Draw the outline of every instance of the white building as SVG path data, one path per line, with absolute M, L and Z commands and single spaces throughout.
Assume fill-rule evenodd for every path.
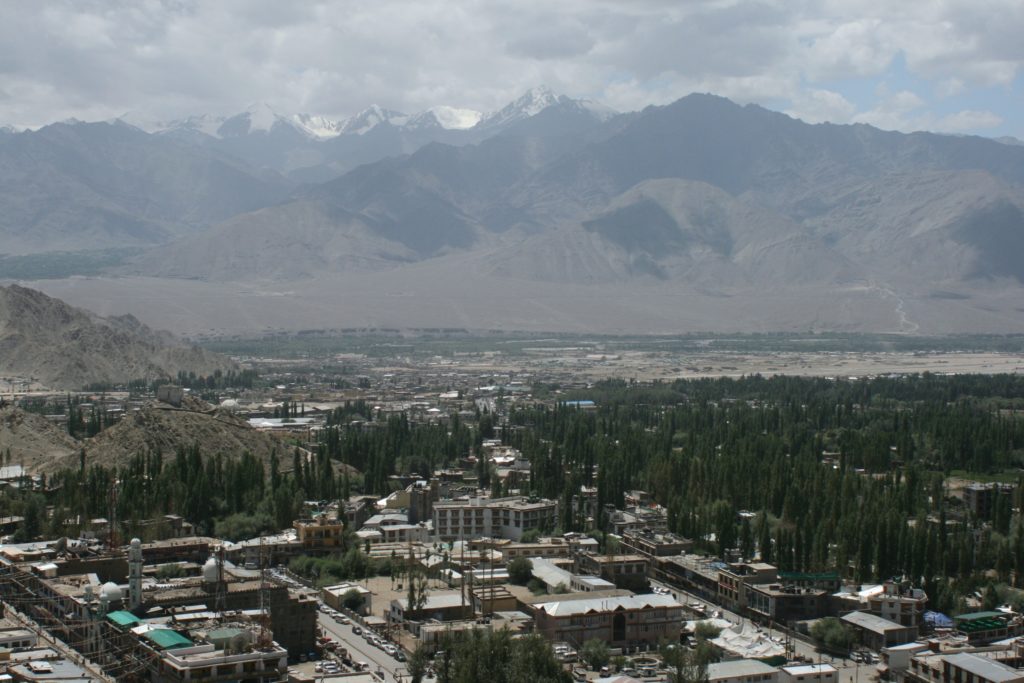
M 525 532 L 535 530 L 542 532 L 556 527 L 558 523 L 558 503 L 552 500 L 522 497 L 510 497 L 497 499 L 480 498 L 438 501 L 433 504 L 432 517 L 434 530 L 438 538 L 444 541 L 476 538 L 485 536 L 519 541 Z

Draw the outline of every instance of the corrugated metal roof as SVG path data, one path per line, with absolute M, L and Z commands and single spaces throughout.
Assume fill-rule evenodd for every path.
M 191 640 L 173 630 L 167 629 L 156 629 L 143 634 L 142 638 L 149 640 L 159 649 L 173 649 L 186 647 L 190 647 L 194 644 Z
M 908 628 L 898 623 L 881 617 L 876 615 L 864 612 L 852 612 L 841 617 L 842 620 L 856 626 L 879 634 L 883 634 L 890 630 Z
M 640 609 L 652 607 L 682 607 L 682 605 L 669 596 L 658 594 L 639 595 L 605 598 L 585 599 L 543 603 L 533 606 L 538 610 L 543 609 L 547 614 L 555 616 L 565 616 L 579 614 L 584 614 L 591 611 L 598 612 L 609 612 L 618 608 L 627 609 Z
M 1024 679 L 1024 675 L 1019 671 L 1000 662 L 970 653 L 958 653 L 944 657 L 945 661 L 954 666 L 982 678 L 995 683 L 1005 683 L 1011 681 L 1018 681 Z
M 140 619 L 130 612 L 122 610 L 109 612 L 106 616 L 109 620 L 120 626 L 133 626 L 140 623 Z

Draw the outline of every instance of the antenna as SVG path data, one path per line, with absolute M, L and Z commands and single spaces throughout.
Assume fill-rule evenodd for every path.
M 270 608 L 269 587 L 267 579 L 267 569 L 265 539 L 262 531 L 259 538 L 259 550 L 258 567 L 260 574 L 259 601 L 259 629 L 257 642 L 260 649 L 269 647 L 272 641 L 272 636 L 269 628 L 270 616 Z
M 216 577 L 215 611 L 222 614 L 226 608 L 226 586 L 224 572 L 225 551 L 223 545 L 219 545 L 214 552 L 217 572 Z

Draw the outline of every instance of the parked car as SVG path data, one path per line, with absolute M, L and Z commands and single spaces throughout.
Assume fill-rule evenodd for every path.
M 357 625 L 353 625 L 352 628 L 352 633 L 357 636 L 362 634 L 362 629 Z

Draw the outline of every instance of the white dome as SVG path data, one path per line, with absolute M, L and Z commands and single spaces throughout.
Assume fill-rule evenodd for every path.
M 214 557 L 210 557 L 203 566 L 202 571 L 203 582 L 211 584 L 217 582 L 219 573 L 217 563 Z
M 222 401 L 220 407 L 233 410 L 238 408 L 240 403 L 235 399 L 230 398 Z
M 121 601 L 122 597 L 122 592 L 118 585 L 112 582 L 107 582 L 101 587 L 100 594 L 100 599 L 109 602 Z
M 139 538 L 133 538 L 130 542 L 131 547 L 136 548 L 140 547 L 141 546 L 141 542 Z

